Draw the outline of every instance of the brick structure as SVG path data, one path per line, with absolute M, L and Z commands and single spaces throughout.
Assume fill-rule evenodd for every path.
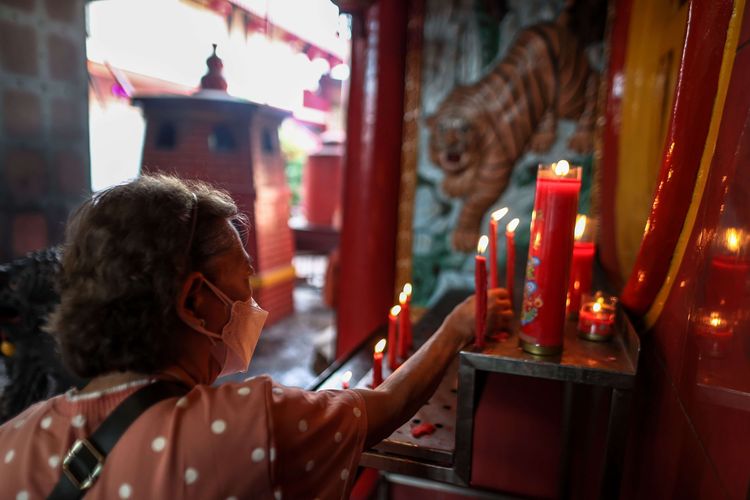
M 228 191 L 251 221 L 246 250 L 253 258 L 256 275 L 251 279 L 256 299 L 269 313 L 269 324 L 293 312 L 292 293 L 295 275 L 291 262 L 294 250 L 292 234 L 288 224 L 291 193 L 286 181 L 283 157 L 279 147 L 278 128 L 287 113 L 277 109 L 229 96 L 221 87 L 222 80 L 212 73 L 220 70 L 220 61 L 213 55 L 208 61 L 210 72 L 202 81 L 203 89 L 191 96 L 166 95 L 135 97 L 134 102 L 142 107 L 147 124 L 142 163 L 142 172 L 162 172 L 208 181 Z
M 68 214 L 90 191 L 88 132 L 88 103 L 85 40 L 84 0 L 0 0 L 0 262 L 5 262 L 28 252 L 60 242 Z

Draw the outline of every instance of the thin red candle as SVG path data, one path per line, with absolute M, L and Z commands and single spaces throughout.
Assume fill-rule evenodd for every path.
M 388 360 L 390 369 L 394 370 L 398 367 L 397 354 L 397 348 L 398 344 L 397 340 L 398 332 L 398 319 L 401 309 L 400 305 L 394 305 L 389 312 L 389 318 L 388 339 L 387 343 L 388 347 Z
M 376 345 L 374 349 L 373 358 L 373 374 L 372 387 L 375 388 L 379 386 L 383 382 L 382 369 L 383 350 L 385 349 L 386 343 L 386 339 L 381 339 Z
M 398 354 L 400 359 L 405 360 L 408 356 L 408 351 L 409 339 L 411 335 L 411 321 L 409 315 L 409 308 L 406 293 L 402 292 L 399 295 L 399 302 L 401 310 L 399 318 Z
M 592 282 L 593 261 L 595 253 L 595 247 L 591 237 L 592 232 L 590 223 L 585 215 L 578 215 L 576 221 L 574 236 L 575 240 L 573 250 L 567 298 L 567 306 L 566 315 L 577 314 L 580 308 L 582 294 L 590 293 Z
M 506 227 L 506 285 L 506 289 L 508 292 L 512 307 L 514 285 L 515 261 L 515 231 L 520 221 L 517 217 L 510 221 Z
M 532 217 L 529 249 L 521 317 L 520 343 L 523 349 L 533 354 L 546 355 L 559 354 L 562 350 L 567 292 L 574 235 L 574 228 L 581 182 L 581 167 L 571 168 L 567 161 L 563 160 L 551 165 L 540 165 L 537 177 L 535 201 Z
M 488 243 L 488 237 L 484 235 L 480 237 L 477 250 L 478 252 L 475 258 L 475 291 L 476 295 L 475 304 L 475 345 L 480 348 L 483 348 L 485 344 L 485 334 L 487 307 L 487 280 L 486 259 L 483 254 L 487 247 Z
M 490 269 L 489 273 L 490 284 L 490 288 L 494 289 L 498 287 L 497 252 L 497 229 L 498 223 L 508 212 L 508 207 L 504 207 L 493 212 L 490 217 L 489 230 L 489 259 Z
M 407 324 L 404 330 L 406 337 L 406 345 L 407 353 L 413 346 L 413 334 L 411 321 L 410 308 L 412 293 L 412 284 L 407 282 L 402 289 L 402 293 L 405 294 L 405 298 L 404 302 L 402 306 L 402 310 L 405 315 L 407 319 Z

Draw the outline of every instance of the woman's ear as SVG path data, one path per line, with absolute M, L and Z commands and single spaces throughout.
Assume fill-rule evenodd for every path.
M 189 326 L 194 327 L 198 326 L 202 327 L 205 326 L 205 319 L 198 317 L 196 302 L 200 300 L 198 292 L 202 286 L 204 279 L 203 275 L 198 272 L 192 272 L 185 278 L 179 291 L 176 303 L 176 309 L 178 317 Z

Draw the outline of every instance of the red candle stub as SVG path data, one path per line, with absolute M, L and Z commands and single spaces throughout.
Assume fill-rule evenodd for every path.
M 598 341 L 605 341 L 610 339 L 612 335 L 615 321 L 617 298 L 598 293 L 594 297 L 584 294 L 578 317 L 578 328 L 579 336 L 587 340 Z
M 491 214 L 489 226 L 489 260 L 490 268 L 489 272 L 490 288 L 494 289 L 498 287 L 497 252 L 497 229 L 498 223 L 510 210 L 506 207 L 496 210 Z
M 519 336 L 521 346 L 525 351 L 539 355 L 555 355 L 562 351 L 566 306 L 566 299 L 573 246 L 574 228 L 581 182 L 581 167 L 571 168 L 567 161 L 563 160 L 551 165 L 540 165 L 537 177 L 535 200 L 532 216 L 529 248 L 521 313 L 521 329 Z
M 398 368 L 397 348 L 398 344 L 397 340 L 398 334 L 398 319 L 401 309 L 401 305 L 396 305 L 391 308 L 389 315 L 389 319 L 388 338 L 387 342 L 388 348 L 388 358 L 389 366 L 392 371 Z
M 488 244 L 488 236 L 482 235 L 479 240 L 477 249 L 478 253 L 475 258 L 475 291 L 476 295 L 475 302 L 475 345 L 479 348 L 483 348 L 485 344 L 485 336 L 487 305 L 487 281 L 486 258 L 482 255 L 486 249 Z
M 697 309 L 694 321 L 694 329 L 700 355 L 715 358 L 723 358 L 729 351 L 731 346 L 733 335 L 732 323 L 720 311 L 708 311 L 704 309 Z
M 570 269 L 570 277 L 567 296 L 567 314 L 573 316 L 578 314 L 580 307 L 582 294 L 587 294 L 591 291 L 593 267 L 593 261 L 595 253 L 595 247 L 593 241 L 593 223 L 584 215 L 577 215 L 576 224 L 574 234 L 574 243 L 572 259 Z
M 383 352 L 385 348 L 386 344 L 386 339 L 381 339 L 375 346 L 373 356 L 373 374 L 372 387 L 375 388 L 379 386 L 383 381 L 382 370 L 382 366 Z

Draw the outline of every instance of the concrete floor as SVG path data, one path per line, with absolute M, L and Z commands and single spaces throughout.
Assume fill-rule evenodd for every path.
M 307 387 L 332 361 L 335 338 L 334 326 L 335 322 L 334 312 L 323 304 L 320 289 L 303 281 L 295 287 L 294 296 L 295 314 L 263 330 L 256 350 L 247 372 L 222 378 L 219 382 L 241 380 L 250 376 L 268 374 L 276 381 L 286 386 Z

